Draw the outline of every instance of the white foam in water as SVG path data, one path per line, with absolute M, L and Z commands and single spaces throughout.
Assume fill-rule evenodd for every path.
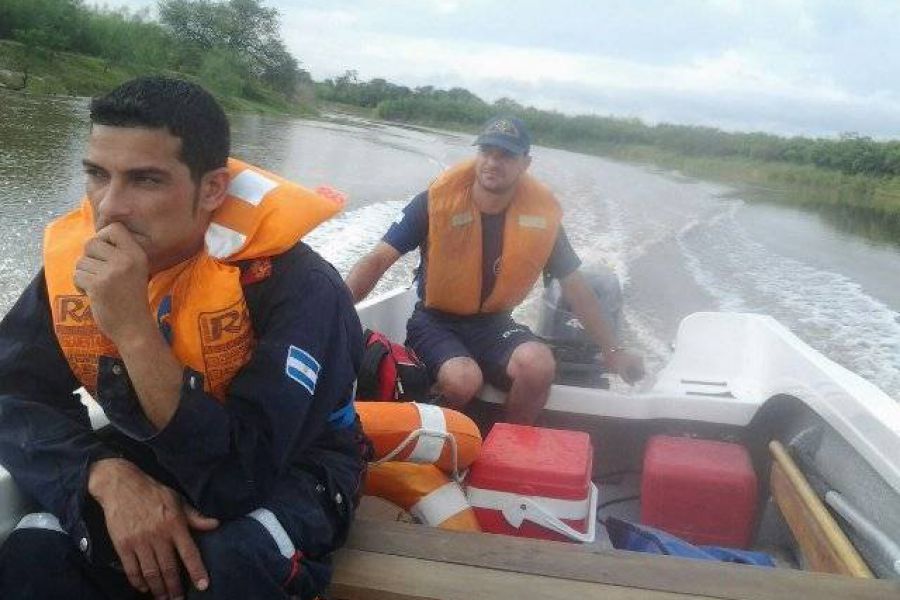
M 627 288 L 629 281 L 628 261 L 641 255 L 657 241 L 649 239 L 629 246 L 629 239 L 619 206 L 620 202 L 612 197 L 605 197 L 604 202 L 608 219 L 605 234 L 595 236 L 595 243 L 583 255 L 589 268 L 589 261 L 599 256 L 612 267 L 618 277 L 623 290 Z M 631 309 L 627 302 L 623 308 L 623 315 L 626 333 L 630 333 L 644 351 L 648 370 L 653 371 L 660 367 L 671 354 L 670 347 L 656 335 L 655 330 L 637 311 Z M 579 213 L 578 218 L 583 218 Z
M 623 309 L 624 319 L 628 329 L 638 343 L 637 347 L 643 349 L 647 372 L 654 372 L 663 367 L 672 354 L 672 347 L 659 338 L 655 329 L 640 312 L 633 309 L 626 304 Z
M 653 255 L 661 244 L 674 235 L 671 224 L 683 218 L 685 210 L 670 203 L 672 184 L 667 178 L 647 176 L 641 168 L 609 162 L 598 158 L 558 151 L 544 151 L 535 159 L 543 169 L 536 174 L 550 185 L 564 205 L 566 230 L 575 249 L 583 261 L 585 271 L 601 261 L 611 267 L 619 279 L 625 293 L 623 343 L 643 355 L 650 373 L 665 363 L 671 353 L 670 340 L 664 339 L 653 319 L 633 307 L 631 294 L 646 294 L 646 290 L 632 288 L 630 267 L 646 255 Z M 659 203 L 657 198 L 665 198 L 666 202 Z M 665 218 L 657 218 L 661 210 Z
M 304 240 L 340 271 L 345 274 L 356 260 L 373 248 L 390 226 L 407 202 L 401 201 L 390 201 L 372 204 L 350 211 L 342 213 L 316 228 Z
M 364 206 L 341 214 L 318 227 L 303 239 L 334 266 L 345 277 L 357 260 L 372 249 L 398 217 L 409 200 L 381 202 Z M 408 284 L 411 279 L 411 270 L 414 265 L 414 257 L 417 253 L 413 252 L 387 273 L 376 288 L 376 292 L 385 291 L 401 285 Z
M 894 398 L 900 398 L 900 314 L 867 294 L 860 285 L 845 275 L 813 267 L 802 262 L 778 255 L 752 239 L 734 217 L 741 204 L 737 203 L 709 221 L 684 228 L 678 235 L 678 241 L 693 278 L 719 301 L 721 309 L 770 314 L 788 327 L 803 340 L 830 358 L 873 382 Z
M 617 203 L 611 196 L 603 197 L 603 203 L 607 220 L 605 226 L 605 233 L 594 236 L 595 243 L 583 254 L 588 267 L 592 260 L 596 261 L 598 256 L 614 270 L 620 281 L 622 288 L 626 287 L 629 281 L 626 252 L 628 238 L 623 221 L 621 211 L 617 210 Z M 584 216 L 578 213 L 577 217 L 580 221 Z
M 735 201 L 725 205 L 724 210 L 716 214 L 705 223 L 695 218 L 684 225 L 676 235 L 676 239 L 681 250 L 688 270 L 696 282 L 716 299 L 719 303 L 719 310 L 739 312 L 748 310 L 740 296 L 730 288 L 721 284 L 717 274 L 706 269 L 701 261 L 701 257 L 707 256 L 711 249 L 720 247 L 712 246 L 700 247 L 698 252 L 692 251 L 687 241 L 696 235 L 696 231 L 716 226 L 724 219 L 729 218 L 733 219 L 735 211 L 743 202 Z

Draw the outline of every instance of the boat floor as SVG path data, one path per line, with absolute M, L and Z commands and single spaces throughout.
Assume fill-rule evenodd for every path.
M 598 519 L 602 522 L 610 516 L 638 523 L 640 519 L 640 473 L 626 472 L 609 476 L 596 482 L 599 492 L 599 502 Z M 363 519 L 414 523 L 413 517 L 393 504 L 378 498 L 365 496 L 362 500 L 359 510 L 359 516 Z M 778 568 L 800 568 L 789 552 L 782 548 L 768 547 L 755 547 L 754 550 L 765 552 L 772 556 Z M 582 545 L 592 550 L 612 550 L 613 546 L 605 528 L 598 523 L 597 537 L 593 543 Z
M 507 598 L 542 599 L 602 598 L 608 600 L 670 600 L 696 598 L 716 598 L 726 600 L 815 600 L 838 599 L 874 600 L 900 596 L 900 581 L 868 580 L 785 569 L 772 569 L 643 554 L 571 544 L 480 533 L 452 532 L 406 523 L 362 518 L 356 522 L 345 547 L 336 554 L 334 578 L 327 597 L 337 600 L 410 600 L 427 599 L 468 600 Z

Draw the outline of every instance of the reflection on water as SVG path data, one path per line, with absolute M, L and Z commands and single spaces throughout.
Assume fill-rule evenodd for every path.
M 4 311 L 18 296 L 22 288 L 41 265 L 40 253 L 43 228 L 50 219 L 67 211 L 82 192 L 83 185 L 79 172 L 85 137 L 87 133 L 87 102 L 82 99 L 60 98 L 36 98 L 20 94 L 0 92 L 0 231 L 2 235 L 0 258 L 0 313 Z
M 816 215 L 830 227 L 837 231 L 856 237 L 863 238 L 872 243 L 885 245 L 900 249 L 900 216 L 881 214 L 835 202 L 816 202 L 814 188 L 780 188 L 748 186 L 736 194 L 751 201 L 780 206 L 791 206 L 796 207 L 810 214 Z
M 413 132 L 357 120 L 337 122 L 301 120 L 254 115 L 232 115 L 234 154 L 243 159 L 310 186 L 326 183 L 336 186 L 348 195 L 348 210 L 369 204 L 409 198 L 453 160 L 453 136 L 438 135 L 432 132 Z M 442 150 L 450 141 L 450 156 Z
M 873 243 L 894 247 L 900 247 L 900 217 L 876 215 L 849 207 L 825 205 L 816 209 L 817 214 L 831 226 L 839 231 L 866 239 Z

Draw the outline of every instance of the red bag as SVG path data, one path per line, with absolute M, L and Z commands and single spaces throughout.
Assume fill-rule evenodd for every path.
M 377 401 L 415 401 L 422 402 L 426 400 L 429 387 L 427 369 L 411 348 L 392 342 L 385 334 L 367 329 L 364 334 L 366 345 L 358 378 L 357 395 L 358 400 Z

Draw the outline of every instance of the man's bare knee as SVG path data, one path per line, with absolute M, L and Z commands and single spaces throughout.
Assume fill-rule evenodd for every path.
M 515 349 L 510 359 L 507 371 L 513 381 L 520 379 L 534 386 L 549 386 L 555 377 L 556 363 L 551 350 L 548 346 L 539 342 L 526 342 Z
M 438 374 L 438 385 L 440 392 L 449 406 L 457 408 L 461 408 L 474 398 L 483 385 L 483 378 L 481 370 L 475 361 L 467 357 L 457 357 L 447 360 L 440 368 Z

